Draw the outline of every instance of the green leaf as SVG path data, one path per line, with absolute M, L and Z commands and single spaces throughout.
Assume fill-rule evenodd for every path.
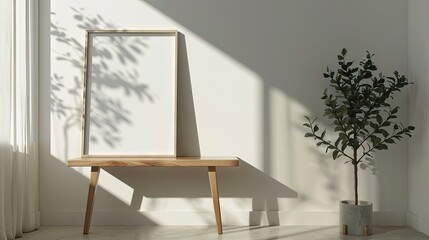
M 336 126 L 334 130 L 335 132 L 342 131 L 343 130 L 341 126 Z
M 374 110 L 370 112 L 371 116 L 373 114 L 379 114 L 379 110 Z
M 314 132 L 317 132 L 319 129 L 318 125 L 315 125 L 314 128 Z
M 347 140 L 348 139 L 347 135 L 342 132 L 340 133 L 339 134 L 339 139 L 343 140 Z
M 369 51 L 367 51 L 367 54 L 366 56 L 369 60 L 371 57 L 371 55 Z
M 333 151 L 333 159 L 335 160 L 337 157 L 339 153 L 339 152 L 340 151 L 337 150 Z
M 379 144 L 376 148 L 376 149 L 383 150 L 387 150 L 388 148 L 388 146 L 384 144 Z
M 381 115 L 377 115 L 376 119 L 378 124 L 381 124 L 383 120 L 382 119 Z
M 337 147 L 338 147 L 338 145 L 341 140 L 342 139 L 338 138 L 335 143 L 334 145 Z
M 326 130 L 324 130 L 321 135 L 322 140 L 323 139 L 326 133 Z
M 336 148 L 332 146 L 328 146 L 326 149 L 325 153 L 329 152 L 327 151 L 331 149 L 336 149 Z
M 346 65 L 347 68 L 351 66 L 352 66 L 353 62 L 354 61 L 350 62 L 347 62 Z
M 339 115 L 343 115 L 347 114 L 348 110 L 348 107 L 344 105 L 340 107 L 337 113 Z
M 348 77 L 348 75 L 343 69 L 339 69 L 338 72 L 339 74 L 345 77 Z
M 342 56 L 345 56 L 347 53 L 347 51 L 344 47 L 341 52 Z
M 369 70 L 376 71 L 377 69 L 378 68 L 374 65 L 372 65 L 368 67 Z
M 314 136 L 312 133 L 306 133 L 305 136 L 306 138 Z
M 305 126 L 309 128 L 311 127 L 310 124 L 306 123 L 304 123 L 303 126 Z
M 386 126 L 390 126 L 391 122 L 389 121 L 384 122 L 381 126 L 386 127 Z
M 323 95 L 321 99 L 323 100 L 327 99 L 327 89 L 325 89 L 323 93 Z
M 371 136 L 371 141 L 373 145 L 373 146 L 377 146 L 381 141 L 381 139 L 375 136 L 373 136 L 372 138 Z
M 408 129 L 411 130 L 415 130 L 415 127 L 413 126 L 409 126 Z

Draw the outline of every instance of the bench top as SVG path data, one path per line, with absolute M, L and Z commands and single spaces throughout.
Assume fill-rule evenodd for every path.
M 239 159 L 236 157 L 82 157 L 68 160 L 68 167 L 86 167 L 90 166 L 99 167 L 169 167 L 235 167 L 239 165 Z

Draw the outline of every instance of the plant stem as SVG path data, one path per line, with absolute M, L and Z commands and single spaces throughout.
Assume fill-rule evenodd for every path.
M 358 168 L 357 153 L 357 149 L 354 149 L 354 159 L 353 163 L 354 169 L 354 182 L 355 198 L 355 205 L 358 205 Z
M 397 134 L 395 129 L 394 132 L 391 136 L 387 137 L 382 141 L 376 145 L 371 147 L 368 151 L 364 151 L 362 155 L 358 160 L 357 163 L 361 162 L 362 158 L 367 155 L 374 149 L 378 146 L 385 143 L 386 141 L 386 140 L 394 138 L 394 137 L 399 135 L 400 132 L 398 133 Z

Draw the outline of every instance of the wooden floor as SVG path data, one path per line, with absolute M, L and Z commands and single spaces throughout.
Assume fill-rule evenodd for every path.
M 41 240 L 127 240 L 193 240 L 220 239 L 243 240 L 249 239 L 256 240 L 270 240 L 279 239 L 302 240 L 357 240 L 361 239 L 380 240 L 429 240 L 428 237 L 408 227 L 374 227 L 374 236 L 368 237 L 345 237 L 340 235 L 337 227 L 331 226 L 256 226 L 252 227 L 242 226 L 224 226 L 224 235 L 218 235 L 215 226 L 121 226 L 92 226 L 90 235 L 82 235 L 82 226 L 56 226 L 54 227 L 42 227 L 38 230 L 24 235 L 22 239 Z

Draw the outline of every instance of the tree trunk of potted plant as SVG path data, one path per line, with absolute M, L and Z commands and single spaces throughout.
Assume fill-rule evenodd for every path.
M 366 59 L 360 62 L 358 67 L 353 66 L 354 62 L 348 62 L 344 59 L 348 51 L 344 48 L 338 57 L 340 68 L 335 72 L 329 69 L 322 75 L 330 81 L 330 85 L 334 90 L 332 94 L 328 94 L 328 88 L 324 92 L 322 98 L 325 102 L 326 107 L 324 115 L 331 119 L 334 131 L 339 133 L 335 143 L 326 139 L 326 129 L 320 134 L 318 124 L 314 124 L 317 119 L 312 120 L 307 116 L 307 123 L 302 124 L 311 130 L 304 135 L 318 141 L 316 145 L 326 147 L 326 152 L 331 151 L 334 160 L 341 157 L 345 158 L 353 165 L 354 187 L 354 200 L 340 201 L 340 227 L 344 234 L 357 235 L 371 235 L 372 231 L 371 223 L 372 209 L 372 203 L 365 201 L 359 201 L 358 194 L 358 168 L 374 170 L 373 158 L 372 153 L 377 150 L 387 150 L 389 144 L 394 144 L 402 139 L 404 135 L 411 137 L 411 132 L 415 128 L 411 126 L 405 126 L 401 123 L 394 123 L 399 107 L 392 107 L 388 100 L 393 99 L 393 94 L 409 84 L 407 78 L 395 71 L 393 77 L 386 77 L 382 73 L 374 74 L 377 69 L 372 60 L 373 54 L 367 52 Z
M 357 156 L 357 151 L 358 150 L 354 149 L 354 158 L 353 162 L 354 170 L 354 183 L 355 199 L 355 205 L 358 205 L 358 173 Z

